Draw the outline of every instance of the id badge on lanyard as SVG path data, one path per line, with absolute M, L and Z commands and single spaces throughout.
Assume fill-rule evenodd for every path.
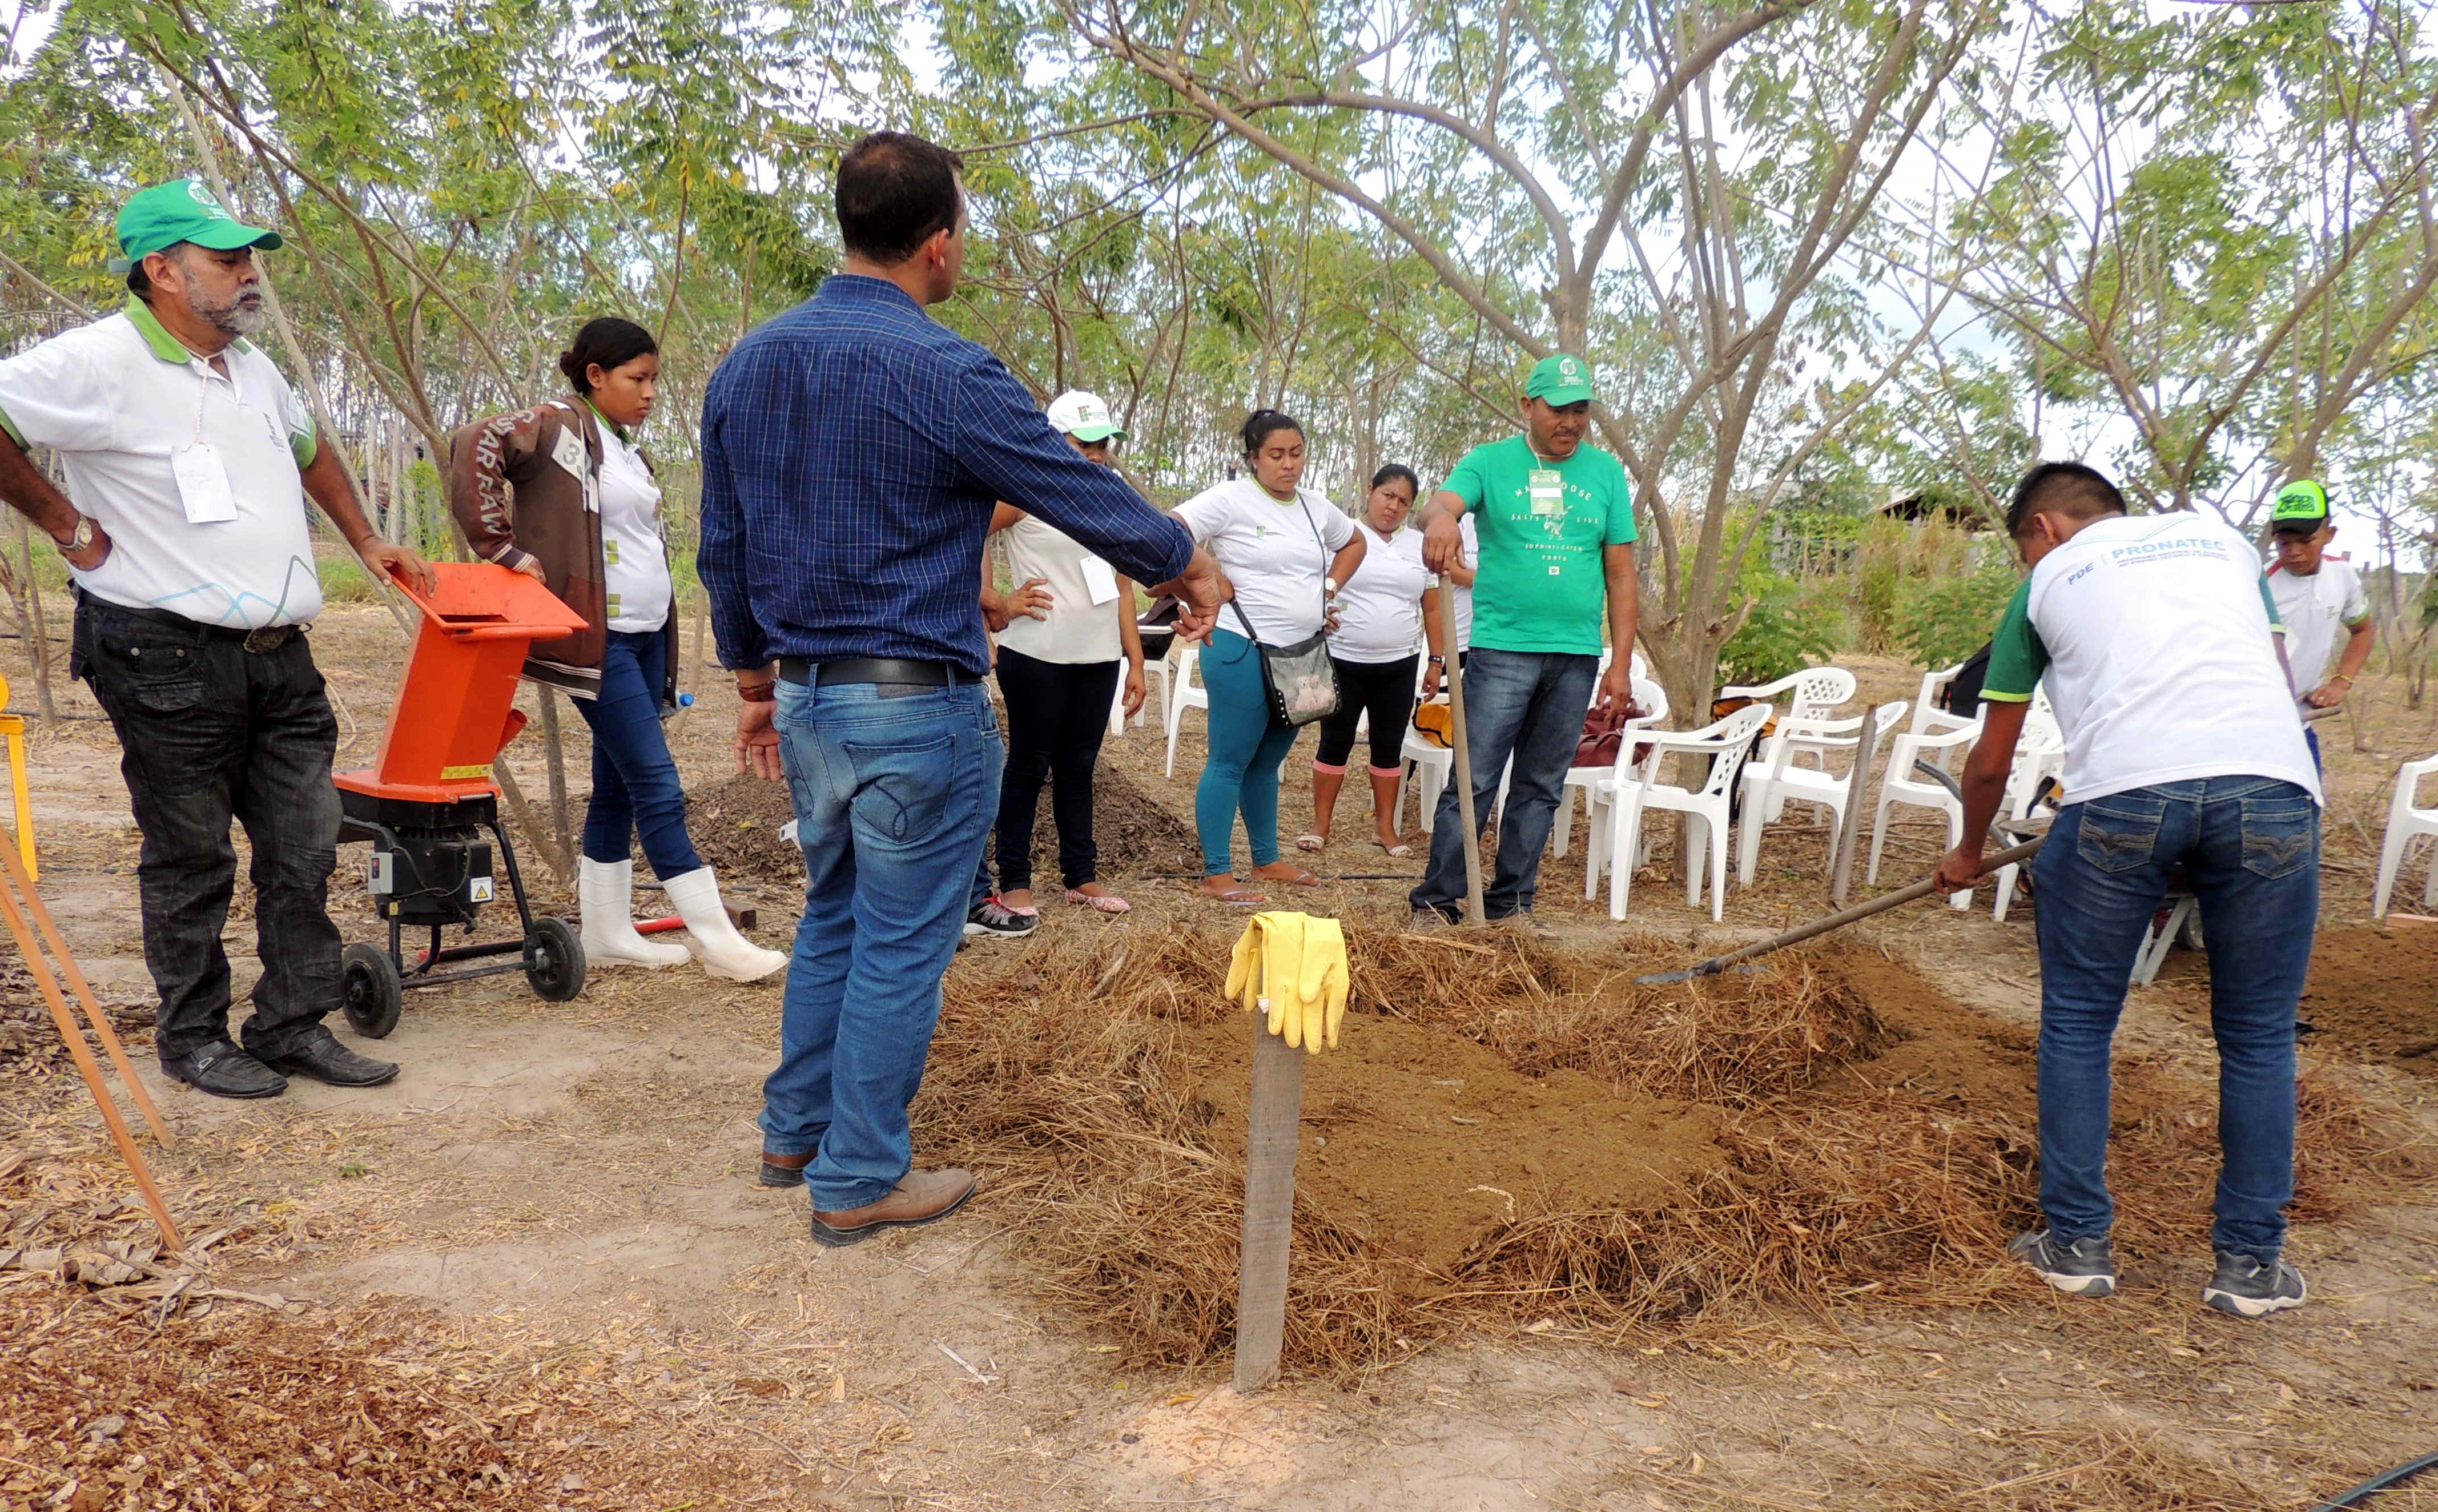
M 187 444 L 173 449 L 171 455 L 172 473 L 186 521 L 198 525 L 233 522 L 238 517 L 228 475 L 216 449 L 203 438 L 203 407 L 210 388 L 207 380 L 199 398 L 193 436 Z
M 1528 490 L 1531 512 L 1534 517 L 1544 519 L 1562 517 L 1565 510 L 1563 474 L 1555 469 L 1532 469 L 1528 473 Z

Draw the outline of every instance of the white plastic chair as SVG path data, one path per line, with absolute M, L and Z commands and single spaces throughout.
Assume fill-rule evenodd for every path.
M 1960 663 L 1954 666 L 1927 672 L 1921 679 L 1907 733 L 1918 735 L 1942 733 L 1970 726 L 1973 717 L 1952 714 L 1938 705 L 1938 697 L 1960 673 L 1964 664 Z
M 1586 868 L 1586 898 L 1594 897 L 1599 869 L 1606 864 L 1610 874 L 1610 916 L 1622 920 L 1639 850 L 1641 815 L 1649 808 L 1687 814 L 1687 906 L 1699 906 L 1706 858 L 1714 923 L 1722 917 L 1726 881 L 1731 800 L 1734 785 L 1751 748 L 1753 737 L 1775 712 L 1771 704 L 1756 702 L 1704 728 L 1687 732 L 1647 731 L 1641 742 L 1652 747 L 1640 764 L 1633 761 L 1633 742 L 1621 747 L 1617 773 L 1590 789 L 1594 804 L 1606 809 L 1606 825 L 1594 824 Z M 1657 782 L 1655 778 L 1670 756 L 1709 757 L 1709 772 L 1697 789 Z
M 2374 918 L 2385 917 L 2392 890 L 2413 840 L 2422 837 L 2438 837 L 2438 807 L 2415 808 L 2416 790 L 2422 779 L 2438 774 L 2438 755 L 2425 759 L 2403 763 L 2399 767 L 2385 832 L 2374 897 Z M 2425 906 L 2438 905 L 2438 855 L 2433 857 L 2422 898 Z
M 1184 711 L 1191 706 L 1208 712 L 1209 693 L 1197 681 L 1199 647 L 1189 645 L 1178 648 L 1174 682 L 1169 685 L 1165 709 L 1167 749 L 1165 774 L 1173 779 L 1179 727 Z
M 1863 715 L 1840 720 L 1780 720 L 1757 758 L 1745 767 L 1740 776 L 1743 790 L 1738 849 L 1739 885 L 1752 886 L 1756 875 L 1758 853 L 1765 824 L 1760 815 L 1781 810 L 1788 801 L 1806 803 L 1828 810 L 1831 836 L 1837 833 L 1846 810 L 1850 776 L 1817 768 L 1792 766 L 1788 758 L 1798 746 L 1813 751 L 1856 750 L 1862 739 Z M 1899 701 L 1879 707 L 1870 733 L 1870 751 L 1876 755 L 1882 741 L 1907 715 L 1908 703 Z
M 1156 659 L 1146 657 L 1144 664 L 1146 693 L 1144 703 L 1132 720 L 1133 726 L 1140 727 L 1152 718 L 1154 709 L 1158 709 L 1165 721 L 1170 684 L 1170 667 L 1166 657 Z M 1124 680 L 1122 674 L 1113 698 L 1109 734 L 1122 737 L 1127 726 L 1123 712 L 1124 697 Z M 1157 694 L 1152 690 L 1151 684 L 1156 679 L 1158 685 Z
M 1576 792 L 1580 788 L 1585 794 L 1585 811 L 1588 820 L 1592 811 L 1591 791 L 1598 782 L 1615 775 L 1615 767 L 1606 765 L 1570 767 L 1562 784 L 1561 804 L 1552 831 L 1552 855 L 1563 859 L 1568 854 Z M 1662 722 L 1670 714 L 1670 703 L 1662 686 L 1637 675 L 1632 681 L 1634 702 L 1648 712 L 1645 717 L 1626 721 L 1619 757 L 1630 759 L 1630 747 L 1639 742 L 1639 733 Z
M 1762 685 L 1730 685 L 1721 689 L 1720 698 L 1742 697 L 1777 703 L 1784 719 L 1801 722 L 1823 719 L 1854 697 L 1858 682 L 1852 672 L 1832 667 L 1811 667 Z M 1810 757 L 1812 768 L 1825 767 L 1826 752 L 1797 741 L 1789 754 L 1794 758 Z M 1774 822 L 1781 816 L 1782 802 L 1769 809 L 1765 818 Z
M 1901 804 L 1936 809 L 1946 815 L 1948 837 L 1945 848 L 1952 849 L 1962 839 L 1963 815 L 1961 803 L 1953 792 L 1938 783 L 1913 775 L 1917 760 L 1929 756 L 1943 769 L 1946 753 L 1970 745 L 1980 735 L 1981 720 L 1977 716 L 1970 723 L 1943 733 L 1923 735 L 1906 734 L 1896 738 L 1879 796 L 1866 881 L 1877 883 L 1891 806 Z M 1951 906 L 1959 909 L 1970 908 L 1970 891 L 1950 895 Z
M 2032 707 L 2027 713 L 2002 803 L 2002 815 L 2018 822 L 2031 817 L 2044 779 L 2061 774 L 2067 751 L 2061 729 L 2047 703 L 2044 690 L 2037 690 Z M 2011 863 L 1997 871 L 1993 920 L 2005 921 L 2018 880 L 2019 865 Z

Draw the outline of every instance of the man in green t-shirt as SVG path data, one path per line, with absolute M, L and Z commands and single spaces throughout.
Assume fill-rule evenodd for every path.
M 1464 662 L 1468 748 L 1476 814 L 1486 813 L 1504 774 L 1509 775 L 1495 869 L 1483 896 L 1487 917 L 1530 916 L 1539 864 L 1588 705 L 1629 702 L 1631 657 L 1638 615 L 1632 491 L 1617 458 L 1582 441 L 1590 424 L 1591 369 L 1581 358 L 1562 353 L 1535 364 L 1519 402 L 1524 433 L 1473 449 L 1458 465 L 1422 512 L 1425 562 L 1441 574 L 1463 562 L 1462 517 L 1475 516 L 1479 552 L 1471 648 Z M 1409 897 L 1418 916 L 1453 919 L 1465 891 L 1458 797 L 1451 783 L 1435 815 L 1429 870 Z M 1604 606 L 1608 644 L 1617 651 L 1604 676 L 1599 669 Z

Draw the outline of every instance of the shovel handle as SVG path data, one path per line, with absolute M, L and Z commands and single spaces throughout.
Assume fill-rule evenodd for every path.
M 1929 896 L 1936 888 L 1934 876 L 1735 951 L 1701 962 L 1680 973 L 1666 973 L 1660 980 L 1689 979 L 1718 974 L 1731 965 L 1807 940 Z M 2025 862 L 2038 852 L 2048 837 L 2041 836 L 1985 857 L 1981 873 L 1984 877 L 2006 865 Z

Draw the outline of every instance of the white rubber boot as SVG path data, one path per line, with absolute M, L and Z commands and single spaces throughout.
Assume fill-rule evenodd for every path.
M 691 954 L 682 944 L 654 942 L 634 930 L 631 914 L 632 862 L 602 863 L 585 857 L 580 863 L 581 940 L 588 966 L 637 965 L 655 969 L 683 964 Z
M 714 977 L 743 982 L 754 981 L 770 975 L 787 964 L 788 955 L 753 945 L 736 931 L 720 898 L 716 876 L 708 865 L 663 881 L 665 892 L 699 949 L 705 969 Z

